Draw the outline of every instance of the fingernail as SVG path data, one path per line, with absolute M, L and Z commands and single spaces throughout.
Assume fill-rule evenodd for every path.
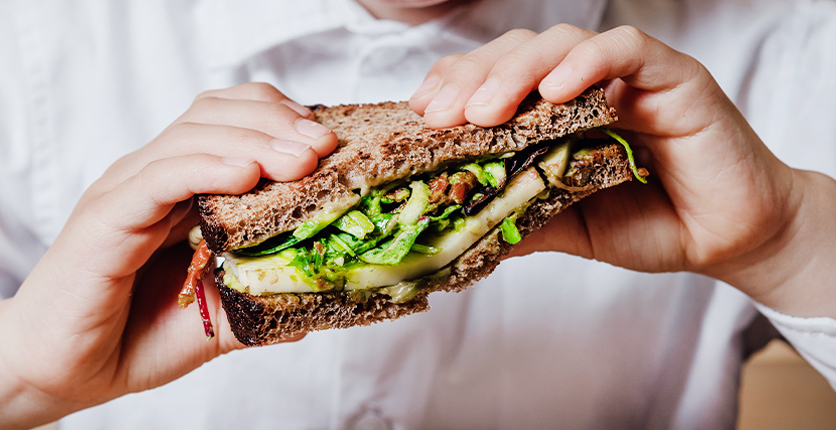
M 451 108 L 455 102 L 458 94 L 458 90 L 448 86 L 444 86 L 429 104 L 425 110 L 425 113 L 428 113 L 447 110 Z
M 487 106 L 494 97 L 499 88 L 499 80 L 494 78 L 490 78 L 476 91 L 467 103 L 465 107 L 478 106 Z
M 304 117 L 309 117 L 313 112 L 309 109 L 291 100 L 284 100 L 280 103 L 282 103 L 289 107 L 295 111 L 299 114 Z
M 295 129 L 301 134 L 314 139 L 317 139 L 326 135 L 332 131 L 325 126 L 314 121 L 309 120 L 305 119 L 301 119 L 296 122 Z
M 427 77 L 422 83 L 415 91 L 411 97 L 414 98 L 422 95 L 426 93 L 435 88 L 438 83 L 440 79 L 437 75 L 433 75 Z
M 573 70 L 570 66 L 560 65 L 550 73 L 541 81 L 541 85 L 543 85 L 555 88 L 559 88 L 563 86 L 566 82 L 571 74 Z
M 225 164 L 230 165 L 230 166 L 243 167 L 255 162 L 255 160 L 247 158 L 237 157 L 224 157 L 220 160 Z
M 270 144 L 273 149 L 279 152 L 289 154 L 298 157 L 306 151 L 312 148 L 311 146 L 303 143 L 285 140 L 275 139 Z

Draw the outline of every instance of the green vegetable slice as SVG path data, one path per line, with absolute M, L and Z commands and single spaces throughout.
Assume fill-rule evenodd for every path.
M 362 241 L 368 234 L 373 232 L 376 226 L 363 213 L 358 210 L 353 210 L 338 218 L 334 224 L 334 226 L 338 229 L 351 234 Z
M 426 183 L 419 181 L 415 181 L 410 184 L 412 192 L 404 208 L 399 215 L 398 223 L 402 225 L 413 225 L 417 223 L 419 218 L 426 212 L 429 206 L 430 191 L 429 187 Z
M 323 210 L 319 212 L 312 218 L 306 221 L 293 232 L 293 236 L 298 239 L 303 240 L 312 237 L 339 218 L 345 211 L 345 208 L 341 210 Z
M 627 153 L 630 167 L 634 175 L 639 181 L 643 183 L 647 183 L 647 180 L 639 174 L 637 166 L 636 166 L 632 150 L 628 142 L 621 137 L 613 131 L 606 128 L 601 128 L 602 131 L 620 143 L 625 149 Z
M 521 235 L 518 229 L 515 224 L 516 215 L 511 215 L 513 216 L 506 217 L 501 224 L 501 232 L 504 240 L 510 244 L 515 244 L 519 243 L 521 239 Z
M 399 231 L 392 240 L 385 242 L 379 247 L 374 248 L 360 254 L 359 258 L 363 261 L 370 264 L 394 265 L 399 263 L 408 253 L 414 244 L 419 234 L 426 229 L 430 221 L 428 217 L 422 217 L 415 224 L 409 225 L 402 225 Z
M 485 164 L 484 169 L 488 183 L 494 188 L 498 188 L 504 183 L 506 175 L 505 167 L 502 161 L 496 162 L 490 162 Z
M 482 186 L 488 185 L 488 180 L 487 175 L 484 169 L 479 165 L 475 163 L 471 163 L 466 165 L 461 168 L 463 170 L 468 171 L 474 174 L 479 182 Z
M 433 255 L 439 253 L 441 249 L 434 247 L 416 243 L 412 245 L 410 250 L 417 253 L 427 255 Z

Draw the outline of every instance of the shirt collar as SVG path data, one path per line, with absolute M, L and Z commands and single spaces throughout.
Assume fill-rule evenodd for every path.
M 399 22 L 376 19 L 353 0 L 207 0 L 198 4 L 195 14 L 196 26 L 202 45 L 201 50 L 209 68 L 232 67 L 240 65 L 249 58 L 280 44 L 310 35 L 342 28 L 355 35 L 376 36 L 388 34 L 408 33 L 424 36 L 410 39 L 419 40 L 445 30 L 452 36 L 484 43 L 511 29 L 526 28 L 541 32 L 556 23 L 554 19 L 594 30 L 600 24 L 607 0 L 586 0 L 582 2 L 571 0 L 525 0 L 520 2 L 504 0 L 477 0 L 453 11 L 449 15 L 421 26 L 413 27 Z

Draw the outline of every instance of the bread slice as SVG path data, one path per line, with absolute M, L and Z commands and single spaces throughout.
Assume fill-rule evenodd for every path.
M 444 130 L 432 130 L 404 103 L 385 103 L 373 105 L 314 106 L 315 119 L 333 129 L 339 138 L 338 150 L 323 160 L 313 174 L 298 181 L 287 183 L 261 182 L 252 192 L 239 196 L 200 196 L 199 201 L 202 233 L 210 249 L 216 254 L 259 243 L 279 233 L 296 228 L 325 206 L 343 200 L 361 190 L 418 173 L 442 169 L 451 164 L 486 155 L 517 151 L 541 141 L 556 138 L 612 123 L 617 119 L 614 109 L 608 106 L 600 89 L 591 89 L 571 102 L 561 105 L 550 104 L 534 94 L 522 103 L 514 119 L 498 127 L 484 128 L 469 124 Z M 428 310 L 428 294 L 435 291 L 460 291 L 491 273 L 513 246 L 503 240 L 497 226 L 445 268 L 436 273 L 414 281 L 422 287 L 417 295 L 405 303 L 394 303 L 389 295 L 363 291 L 356 291 L 258 296 L 240 292 L 224 285 L 222 268 L 216 271 L 216 282 L 234 334 L 245 345 L 265 345 L 305 332 L 370 324 Z M 534 202 L 516 222 L 523 238 L 545 224 L 550 218 L 593 192 L 633 179 L 625 149 L 617 144 L 607 144 L 591 150 L 571 161 L 570 168 L 577 171 L 567 189 L 552 188 L 548 198 Z
M 516 116 L 509 122 L 496 127 L 484 128 L 469 124 L 442 130 L 434 130 L 427 127 L 422 118 L 411 110 L 406 102 L 368 105 L 313 106 L 315 119 L 335 131 L 339 139 L 338 148 L 321 162 L 314 173 L 298 181 L 282 183 L 263 181 L 251 192 L 241 195 L 207 195 L 199 197 L 198 202 L 201 215 L 201 231 L 210 249 L 217 255 L 227 251 L 257 244 L 282 232 L 293 230 L 327 205 L 343 201 L 360 190 L 418 173 L 436 170 L 465 159 L 520 150 L 535 143 L 610 124 L 617 119 L 615 110 L 607 105 L 602 89 L 591 89 L 567 104 L 554 105 L 533 94 L 522 103 Z

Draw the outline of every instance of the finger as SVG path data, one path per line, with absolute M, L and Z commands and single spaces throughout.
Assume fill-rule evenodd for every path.
M 260 179 L 258 164 L 250 159 L 232 159 L 203 154 L 194 154 L 154 161 L 110 191 L 78 206 L 71 219 L 72 225 L 81 226 L 60 237 L 61 243 L 83 245 L 92 248 L 78 252 L 76 265 L 84 270 L 107 277 L 125 276 L 136 271 L 166 239 L 175 222 L 172 210 L 178 202 L 186 201 L 196 194 L 240 194 L 253 188 Z M 97 259 L 88 259 L 84 255 L 102 255 Z
M 121 230 L 135 230 L 144 228 L 156 223 L 166 216 L 176 203 L 187 200 L 196 194 L 240 194 L 253 188 L 260 178 L 258 165 L 254 160 L 243 158 L 224 158 L 206 154 L 194 154 L 162 159 L 148 164 L 139 172 L 100 198 L 98 204 L 102 210 L 101 214 L 106 224 Z
M 325 157 L 337 147 L 337 137 L 330 129 L 323 125 L 306 118 L 284 103 L 234 99 L 204 96 L 196 99 L 188 111 L 175 121 L 173 125 L 189 122 L 194 123 L 212 125 L 226 125 L 240 128 L 256 130 L 280 139 L 289 140 L 310 145 L 317 153 L 318 157 Z
M 554 69 L 577 44 L 596 35 L 597 33 L 566 24 L 559 24 L 520 45 L 497 60 L 484 82 L 474 93 L 466 103 L 465 114 L 467 121 L 481 126 L 493 126 L 504 123 L 512 118 L 522 100 L 538 87 L 540 81 Z
M 467 102 L 483 82 L 497 60 L 523 43 L 535 37 L 537 33 L 532 31 L 519 29 L 510 31 L 499 38 L 463 56 L 450 66 L 443 78 L 439 90 L 432 95 L 432 99 L 423 111 L 426 124 L 433 128 L 440 128 L 453 126 L 465 123 L 464 107 Z
M 290 99 L 273 86 L 267 83 L 255 82 L 238 85 L 230 88 L 215 90 L 209 90 L 197 95 L 196 100 L 209 97 L 231 99 L 247 100 L 281 103 L 286 105 L 298 113 L 300 116 L 311 119 L 313 118 L 313 114 L 310 109 L 301 105 Z
M 298 179 L 310 173 L 317 167 L 318 155 L 310 146 L 303 143 L 281 139 L 253 130 L 220 125 L 211 125 L 188 123 L 181 123 L 168 129 L 150 144 L 114 163 L 97 183 L 92 187 L 94 192 L 107 192 L 129 177 L 135 175 L 148 164 L 161 159 L 200 153 L 212 154 L 221 157 L 254 159 L 258 161 L 263 177 L 277 181 L 289 181 Z
M 410 107 L 419 115 L 423 115 L 427 106 L 432 100 L 433 96 L 437 93 L 441 86 L 443 77 L 454 63 L 466 54 L 454 54 L 446 56 L 435 62 L 422 83 L 410 98 L 409 103 Z

